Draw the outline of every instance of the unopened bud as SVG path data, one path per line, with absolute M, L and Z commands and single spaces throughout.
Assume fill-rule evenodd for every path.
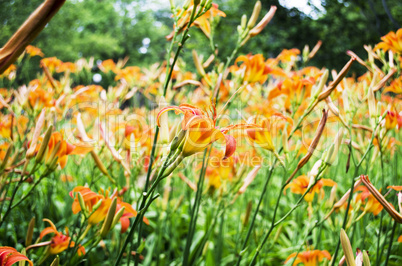
M 81 208 L 81 210 L 85 217 L 86 215 L 87 217 L 87 212 L 88 212 L 84 199 L 81 193 L 77 193 L 77 196 L 79 204 Z
M 108 177 L 109 180 L 113 183 L 115 183 L 115 179 L 114 181 L 108 172 L 105 166 L 102 162 L 97 154 L 94 150 L 91 150 L 90 153 L 95 162 L 95 163 L 101 172 Z
M 117 223 L 118 223 L 120 219 L 123 215 L 125 210 L 125 207 L 122 207 L 115 215 L 113 220 L 112 222 L 111 229 L 113 229 Z
M 172 142 L 171 141 L 170 150 L 172 151 L 176 150 L 182 143 L 184 141 L 185 141 L 184 139 L 186 135 L 186 132 L 188 131 L 183 130 L 182 129 L 176 137 L 174 137 L 174 138 Z
M 348 266 L 356 266 L 354 258 L 353 250 L 350 243 L 349 239 L 344 229 L 342 228 L 341 230 L 340 237 L 342 248 L 344 252 L 345 256 L 345 259 Z
M 8 162 L 11 155 L 12 150 L 13 150 L 14 145 L 11 143 L 8 147 L 5 155 L 3 161 L 0 166 L 0 171 L 1 173 L 3 169 L 4 170 L 7 165 Z
M 36 148 L 37 142 L 41 131 L 45 121 L 45 115 L 46 109 L 44 108 L 41 112 L 40 114 L 34 130 L 33 136 L 31 141 L 30 146 L 26 154 L 26 158 L 29 159 L 31 159 L 34 155 Z
M 246 28 L 247 22 L 247 17 L 244 13 L 241 18 L 240 30 L 241 32 Z
M 100 233 L 102 238 L 104 238 L 107 234 L 110 231 L 113 220 L 115 216 L 117 204 L 117 197 L 115 197 L 112 201 L 106 217 L 101 229 Z
M 192 52 L 193 58 L 194 63 L 198 73 L 203 77 L 206 75 L 204 68 L 202 67 L 202 63 L 199 58 L 197 53 L 194 49 Z
M 249 33 L 250 37 L 253 37 L 259 34 L 266 26 L 272 19 L 276 11 L 277 7 L 272 5 L 269 11 L 257 25 L 252 29 L 251 29 Z
M 373 123 L 372 127 L 373 125 L 374 127 L 377 114 L 376 101 L 374 93 L 373 88 L 371 85 L 368 90 L 368 97 L 369 113 Z
M 60 258 L 59 260 L 59 255 L 57 255 L 55 259 L 53 261 L 50 266 L 58 266 L 59 264 Z
M 30 221 L 28 227 L 27 233 L 25 241 L 25 245 L 26 247 L 30 245 L 31 245 L 33 236 L 33 233 L 35 225 L 35 217 L 33 217 Z
M 259 15 L 261 11 L 261 2 L 259 1 L 257 1 L 254 6 L 253 12 L 247 25 L 248 29 L 252 29 L 255 25 L 257 21 Z
M 338 132 L 336 136 L 334 141 L 328 150 L 328 151 L 326 154 L 324 161 L 327 165 L 332 165 L 334 162 L 336 158 L 339 151 L 340 146 L 342 142 L 343 134 L 343 128 L 341 128 Z
M 61 146 L 61 142 L 60 141 L 56 143 L 53 148 L 50 155 L 46 160 L 46 165 L 49 166 L 54 164 L 52 163 L 54 160 Z
M 159 117 L 159 121 L 160 127 L 159 125 L 160 133 L 160 143 L 163 144 L 168 144 L 169 142 L 169 133 L 168 118 L 168 114 L 169 113 L 165 112 Z M 159 104 L 160 108 L 166 107 L 167 105 L 165 98 L 162 96 L 159 101 Z
M 49 142 L 52 134 L 53 128 L 53 127 L 54 126 L 50 125 L 46 132 L 46 133 L 42 141 L 41 145 L 37 154 L 35 158 L 35 161 L 38 163 L 42 163 L 43 161 L 44 156 L 48 147 Z

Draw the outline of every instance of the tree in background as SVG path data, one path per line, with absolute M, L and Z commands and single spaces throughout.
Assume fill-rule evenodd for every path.
M 46 56 L 55 56 L 65 61 L 72 61 L 82 57 L 93 56 L 97 59 L 115 59 L 130 56 L 129 64 L 141 66 L 163 60 L 167 43 L 165 37 L 172 29 L 171 14 L 168 1 L 124 0 L 69 0 L 33 43 L 44 51 Z M 364 58 L 365 52 L 362 45 L 378 43 L 379 39 L 389 31 L 398 29 L 402 24 L 402 3 L 397 0 L 366 1 L 362 0 L 322 0 L 322 11 L 310 4 L 317 15 L 312 17 L 294 8 L 288 9 L 281 5 L 281 0 L 263 1 L 263 13 L 267 12 L 271 5 L 276 5 L 278 9 L 273 20 L 265 31 L 243 47 L 241 51 L 253 51 L 253 53 L 263 53 L 265 57 L 275 57 L 282 49 L 297 48 L 301 50 L 306 44 L 313 47 L 318 40 L 324 41 L 320 51 L 311 63 L 316 66 L 340 69 L 347 60 L 346 50 L 352 50 Z M 251 14 L 254 5 L 248 1 L 224 0 L 215 0 L 221 10 L 228 15 L 215 24 L 215 35 L 219 56 L 225 58 L 233 48 L 236 40 L 232 31 L 240 22 L 241 14 Z M 2 45 L 28 16 L 42 1 L 38 0 L 16 0 L 12 1 L 0 1 L 0 45 Z M 201 31 L 193 31 L 191 39 L 183 55 L 185 62 L 192 62 L 191 49 L 196 47 L 206 57 L 212 53 L 209 41 Z M 354 71 L 359 71 L 359 67 L 356 63 Z

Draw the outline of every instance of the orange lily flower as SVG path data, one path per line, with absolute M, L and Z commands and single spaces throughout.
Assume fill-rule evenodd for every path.
M 41 109 L 45 107 L 51 107 L 54 105 L 53 102 L 53 93 L 40 88 L 37 88 L 29 92 L 28 99 L 31 108 L 36 109 L 34 108 Z
M 268 100 L 271 100 L 281 95 L 285 95 L 287 96 L 285 104 L 285 108 L 289 109 L 291 105 L 291 101 L 302 102 L 302 99 L 309 97 L 311 93 L 311 89 L 315 82 L 313 78 L 302 78 L 298 76 L 294 76 L 291 78 L 287 78 L 282 82 L 278 83 L 276 87 L 271 90 L 268 95 Z
M 396 33 L 392 31 L 388 33 L 388 34 L 382 37 L 381 38 L 382 42 L 378 43 L 373 50 L 374 51 L 380 49 L 386 51 L 390 50 L 396 53 L 402 53 L 402 29 L 399 29 Z
M 259 126 L 251 129 L 246 129 L 247 136 L 252 142 L 262 148 L 272 152 L 276 153 L 274 145 L 272 141 L 273 127 L 273 120 L 276 118 L 282 119 L 287 122 L 293 124 L 292 118 L 285 116 L 278 112 L 272 110 L 270 118 L 262 119 L 259 123 L 259 117 L 255 117 L 253 123 Z
M 286 186 L 285 189 L 290 188 L 292 193 L 299 194 L 303 195 L 306 192 L 309 185 L 310 179 L 305 175 L 301 175 Z M 306 195 L 304 198 L 307 202 L 312 202 L 316 193 L 320 193 L 322 197 L 324 196 L 324 192 L 322 189 L 323 186 L 332 186 L 330 187 L 336 186 L 336 182 L 333 181 L 329 179 L 320 179 L 310 190 Z M 285 191 L 284 192 L 286 195 Z
M 41 49 L 31 45 L 28 45 L 25 49 L 26 53 L 31 57 L 37 56 L 44 57 L 44 55 L 41 50 Z
M 75 73 L 77 71 L 77 67 L 74 63 L 70 62 L 62 62 L 59 67 L 58 67 L 56 71 L 58 72 L 56 73 L 66 72 L 67 70 L 71 73 Z
M 56 69 L 60 67 L 61 66 L 63 62 L 55 57 L 51 57 L 49 58 L 43 58 L 40 62 L 40 63 L 45 65 L 49 70 L 52 73 L 54 73 Z
M 329 252 L 325 250 L 308 250 L 306 251 L 298 253 L 300 254 L 294 253 L 293 253 L 286 259 L 285 263 L 286 263 L 297 255 L 297 257 L 293 264 L 293 266 L 303 263 L 306 266 L 315 266 L 319 265 L 318 263 L 323 261 L 324 258 L 331 260 L 331 256 Z
M 116 64 L 112 59 L 110 59 L 102 61 L 102 63 L 98 65 L 99 68 L 102 72 L 107 73 L 111 71 L 115 73 L 118 71 L 118 67 L 117 69 Z
M 355 190 L 357 191 L 361 191 L 358 195 L 357 193 L 356 201 L 361 201 L 364 205 L 364 209 L 362 206 L 362 209 L 365 213 L 370 212 L 374 214 L 375 216 L 379 214 L 382 211 L 383 207 L 379 201 L 372 195 L 366 186 L 360 186 Z
M 159 122 L 161 115 L 170 110 L 175 110 L 177 114 L 180 113 L 184 114 L 184 118 L 182 122 L 182 130 L 186 132 L 185 140 L 181 156 L 186 157 L 202 151 L 214 142 L 220 139 L 224 140 L 226 144 L 226 150 L 225 148 L 224 158 L 230 157 L 235 152 L 236 146 L 236 140 L 231 136 L 226 134 L 228 131 L 236 128 L 240 128 L 257 127 L 254 125 L 243 124 L 231 125 L 219 130 L 216 126 L 216 118 L 213 114 L 213 119 L 209 117 L 207 113 L 196 107 L 188 104 L 182 104 L 178 106 L 169 106 L 161 109 L 157 117 L 158 126 L 160 126 Z
M 282 50 L 282 52 L 276 58 L 284 63 L 291 62 L 289 61 L 294 61 L 300 53 L 300 50 L 296 48 L 291 48 L 293 49 L 286 49 Z
M 385 93 L 387 92 L 391 92 L 397 94 L 402 94 L 402 76 L 400 76 L 400 77 L 393 80 L 389 86 L 385 87 L 385 88 L 383 92 Z
M 396 127 L 398 123 L 398 119 L 399 115 L 397 112 L 388 110 L 385 119 L 385 128 L 388 130 L 390 130 Z
M 67 249 L 71 239 L 70 235 L 69 237 L 68 229 L 66 227 L 66 235 L 65 235 L 58 231 L 56 227 L 51 220 L 47 219 L 43 219 L 43 221 L 49 222 L 50 226 L 41 231 L 39 238 L 42 240 L 43 237 L 48 234 L 54 234 L 54 235 L 51 240 L 50 245 L 49 251 L 48 251 L 51 255 L 55 255 L 60 253 Z M 80 246 L 77 252 L 79 256 L 84 255 L 85 253 L 85 248 L 80 245 Z M 76 242 L 72 241 L 71 242 L 70 247 L 74 247 Z
M 234 70 L 240 69 L 244 71 L 244 76 L 243 81 L 252 84 L 258 82 L 262 84 L 267 80 L 269 74 L 271 74 L 286 77 L 286 74 L 279 68 L 275 68 L 274 65 L 276 62 L 275 60 L 269 59 L 265 62 L 262 54 L 258 54 L 254 55 L 249 54 L 246 56 L 242 55 L 237 58 L 235 62 L 235 66 L 231 68 Z M 243 62 L 238 68 L 237 66 L 237 62 Z
M 16 69 L 17 69 L 15 65 L 13 64 L 9 66 L 4 72 L 0 74 L 0 78 L 4 78 L 5 77 L 10 80 L 14 79 L 16 75 Z
M 137 66 L 131 66 L 127 67 L 123 68 L 125 69 L 118 70 L 116 77 L 115 75 L 115 80 L 117 81 L 123 79 L 129 84 L 131 84 L 135 81 L 140 81 L 142 77 L 141 69 Z
M 20 253 L 15 249 L 11 247 L 4 246 L 0 246 L 0 265 L 3 266 L 10 266 L 18 262 L 25 261 L 27 261 L 28 262 L 30 266 L 33 266 L 33 262 L 30 260 L 24 255 L 23 255 Z
M 108 212 L 113 199 L 118 196 L 116 191 L 109 198 L 109 191 L 102 191 L 102 194 L 98 194 L 92 191 L 87 187 L 77 186 L 69 193 L 71 197 L 74 197 L 74 201 L 72 206 L 72 210 L 75 215 L 82 210 L 78 200 L 78 195 L 73 196 L 76 192 L 81 194 L 84 200 L 85 205 L 89 213 L 93 213 L 88 218 L 88 224 L 94 225 L 104 220 Z M 137 212 L 134 210 L 130 204 L 124 202 L 118 197 L 117 202 L 116 214 L 121 208 L 125 208 L 123 215 L 120 219 L 121 225 L 121 233 L 124 233 L 128 228 L 130 224 L 129 218 L 137 216 Z M 97 209 L 93 212 L 94 207 L 100 200 L 102 201 Z M 148 219 L 144 217 L 143 222 L 149 225 Z
M 67 162 L 67 155 L 83 155 L 91 151 L 93 148 L 92 146 L 86 145 L 83 143 L 78 143 L 75 145 L 71 144 L 64 140 L 62 133 L 58 132 L 53 132 L 50 138 L 48 146 L 48 150 L 46 158 L 46 162 L 47 161 L 51 160 L 50 156 L 55 148 L 57 143 L 60 142 L 59 150 L 57 151 L 55 156 L 59 157 L 58 158 L 58 162 L 62 170 L 66 166 Z M 36 145 L 36 152 L 40 149 L 40 145 Z M 44 139 L 41 137 L 37 140 L 40 142 Z
M 215 151 L 214 153 L 210 155 L 210 160 L 209 158 L 208 165 L 205 175 L 208 180 L 208 186 L 217 189 L 221 186 L 223 180 L 231 180 L 236 171 L 234 166 L 235 160 L 233 157 L 222 159 L 222 157 L 219 153 Z

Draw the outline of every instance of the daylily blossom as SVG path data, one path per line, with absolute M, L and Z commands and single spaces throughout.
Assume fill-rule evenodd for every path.
M 390 32 L 386 35 L 382 37 L 381 38 L 382 42 L 379 43 L 375 46 L 374 51 L 380 49 L 386 51 L 390 50 L 396 53 L 402 53 L 402 29 L 399 29 L 396 33 L 392 31 Z
M 84 200 L 86 210 L 90 215 L 87 222 L 91 225 L 95 225 L 104 220 L 107 214 L 113 199 L 117 196 L 117 190 L 109 197 L 109 190 L 103 191 L 99 194 L 92 191 L 87 187 L 77 186 L 70 192 L 70 196 L 75 198 L 72 206 L 72 210 L 74 214 L 82 211 L 79 201 L 77 193 L 81 194 Z M 128 228 L 130 224 L 129 218 L 136 217 L 137 213 L 130 204 L 124 202 L 119 198 L 117 198 L 117 203 L 116 214 L 121 208 L 125 207 L 124 212 L 120 220 L 122 226 L 121 229 L 121 233 L 124 233 Z M 149 224 L 148 218 L 143 218 L 144 223 Z M 97 206 L 99 203 L 100 201 L 100 206 Z M 95 205 L 97 208 L 94 209 Z
M 287 76 L 283 70 L 277 67 L 276 68 L 277 61 L 270 59 L 265 61 L 262 54 L 258 54 L 254 55 L 249 54 L 246 56 L 242 55 L 237 58 L 233 67 L 232 65 L 232 71 L 237 71 L 239 70 L 244 72 L 244 76 L 243 81 L 247 83 L 252 84 L 257 82 L 263 84 L 267 79 L 269 74 L 277 75 L 280 76 L 285 77 Z M 238 61 L 243 63 L 239 66 L 237 66 Z
M 304 194 L 309 186 L 310 180 L 307 176 L 303 175 L 301 175 L 295 179 L 285 187 L 285 190 L 289 188 L 290 188 L 292 193 L 299 194 Z M 325 186 L 336 186 L 336 182 L 333 181 L 329 179 L 320 179 L 310 190 L 306 195 L 304 198 L 307 202 L 312 202 L 316 193 L 321 194 L 322 198 L 324 195 L 324 191 L 321 189 Z
M 365 213 L 369 212 L 375 214 L 373 215 L 378 215 L 384 207 L 378 201 L 370 192 L 366 186 L 360 186 L 355 190 L 361 192 L 357 194 L 356 201 L 360 201 L 363 203 L 364 207 L 362 207 L 363 212 Z
M 31 57 L 38 56 L 43 57 L 44 55 L 41 50 L 41 49 L 31 45 L 28 45 L 25 49 L 26 53 Z
M 58 254 L 62 252 L 68 248 L 70 243 L 70 247 L 74 247 L 76 242 L 72 241 L 71 242 L 71 237 L 69 235 L 67 227 L 66 230 L 66 235 L 65 235 L 61 232 L 57 231 L 56 227 L 51 220 L 47 219 L 43 219 L 43 221 L 49 222 L 50 226 L 41 231 L 39 238 L 42 240 L 44 236 L 48 235 L 49 234 L 54 234 L 52 238 L 51 237 L 50 247 L 48 252 L 52 255 L 54 255 Z M 85 248 L 81 246 L 80 246 L 77 251 L 78 255 L 80 256 L 85 254 Z
M 324 258 L 331 260 L 331 256 L 329 252 L 325 250 L 306 250 L 308 251 L 301 252 L 297 254 L 298 253 L 293 253 L 286 259 L 285 263 L 289 262 L 292 259 L 297 255 L 297 257 L 293 264 L 293 266 L 297 265 L 301 263 L 306 266 L 315 266 L 319 265 L 319 262 L 322 262 Z
M 23 262 L 24 261 L 28 262 L 30 266 L 33 266 L 33 262 L 30 260 L 24 255 L 23 255 L 20 253 L 15 249 L 11 247 L 4 246 L 0 246 L 0 265 L 3 266 L 10 266 L 18 262 Z
M 55 72 L 57 69 L 57 68 L 61 66 L 63 62 L 59 59 L 55 57 L 52 57 L 48 58 L 44 58 L 41 60 L 41 64 L 42 64 L 48 68 L 51 73 Z
M 183 117 L 181 128 L 185 133 L 185 139 L 182 151 L 182 156 L 186 157 L 202 151 L 214 142 L 221 139 L 225 141 L 226 145 L 224 156 L 226 158 L 231 156 L 235 152 L 236 146 L 236 140 L 231 136 L 226 134 L 228 131 L 236 128 L 242 128 L 255 127 L 255 125 L 242 124 L 232 125 L 219 129 L 216 126 L 216 122 L 215 111 L 212 118 L 205 112 L 194 106 L 187 104 L 182 104 L 178 106 L 169 106 L 162 109 L 158 114 L 157 120 L 158 122 L 158 126 L 160 126 L 159 122 L 161 115 L 170 110 L 175 110 L 177 114 L 184 114 L 184 119 Z

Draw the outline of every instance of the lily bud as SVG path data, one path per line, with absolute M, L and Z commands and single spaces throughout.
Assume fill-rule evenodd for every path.
M 371 265 L 368 254 L 366 250 L 364 250 L 363 253 L 363 265 L 366 266 L 371 266 Z
M 308 56 L 308 60 L 312 59 L 318 51 L 320 48 L 322 44 L 322 42 L 323 41 L 319 40 L 316 45 L 315 45 L 311 51 Z
M 95 212 L 101 205 L 103 201 L 103 199 L 101 199 L 93 206 L 92 211 L 93 212 Z
M 257 1 L 254 6 L 253 12 L 251 16 L 249 21 L 248 22 L 247 27 L 248 29 L 252 29 L 255 25 L 257 21 L 259 15 L 261 11 L 261 2 L 259 1 Z
M 256 165 L 253 170 L 247 175 L 243 182 L 243 184 L 242 186 L 237 193 L 238 194 L 243 194 L 246 190 L 247 188 L 255 178 L 258 173 L 258 172 L 261 167 L 261 165 Z
M 368 90 L 368 99 L 369 113 L 371 118 L 372 124 L 373 128 L 374 127 L 376 118 L 377 116 L 376 101 L 374 93 L 373 88 L 371 85 Z
M 60 148 L 62 143 L 59 140 L 55 145 L 50 155 L 46 160 L 45 164 L 48 166 L 54 165 L 53 164 L 53 162 Z
M 168 113 L 166 112 L 162 114 L 161 115 L 159 119 L 160 127 L 160 143 L 163 144 L 168 144 L 169 142 L 169 134 L 168 117 Z M 162 108 L 167 106 L 167 104 L 165 98 L 162 96 L 159 101 L 159 106 Z
M 124 213 L 125 207 L 122 207 L 115 215 L 112 222 L 111 228 L 112 230 L 115 226 L 117 224 Z
M 33 217 L 30 221 L 28 227 L 27 233 L 25 241 L 25 245 L 27 248 L 30 244 L 31 246 L 32 241 L 33 233 L 35 225 L 35 217 Z
M 240 23 L 241 33 L 246 27 L 247 21 L 247 17 L 244 13 L 241 18 L 241 25 Z
M 321 77 L 320 81 L 317 87 L 316 86 L 313 93 L 312 91 L 313 99 L 316 99 L 318 97 L 319 93 L 321 93 L 327 81 L 329 76 L 329 72 L 328 69 L 326 69 Z
M 334 162 L 338 153 L 340 146 L 342 142 L 343 134 L 343 128 L 341 128 L 338 132 L 335 138 L 334 142 L 330 147 L 327 154 L 326 155 L 324 161 L 327 165 L 332 165 Z
M 194 50 L 193 49 L 192 54 L 194 63 L 198 73 L 203 77 L 206 75 L 204 68 L 203 69 L 202 64 L 200 60 L 196 51 Z
M 183 5 L 183 9 L 186 10 L 188 9 L 191 3 L 191 0 L 186 0 Z
M 7 149 L 5 156 L 2 163 L 1 162 L 0 169 L 0 173 L 4 170 L 7 165 L 8 162 L 11 155 L 11 153 L 13 149 L 14 146 L 12 142 Z
M 185 141 L 186 133 L 188 131 L 182 130 L 180 130 L 179 134 L 176 136 L 175 136 L 170 145 L 170 150 L 172 151 L 176 150 L 179 146 L 182 146 L 184 141 Z
M 88 210 L 85 204 L 84 198 L 83 197 L 81 193 L 77 193 L 77 196 L 79 204 L 81 208 L 81 210 L 85 217 L 86 215 L 87 217 Z
M 114 219 L 117 205 L 117 197 L 115 197 L 112 201 L 106 217 L 101 229 L 100 233 L 102 238 L 104 238 L 107 234 L 110 231 L 113 220 Z
M 24 50 L 27 45 L 33 41 L 36 37 L 43 29 L 51 19 L 58 11 L 61 7 L 64 4 L 65 0 L 46 0 L 35 10 L 14 34 L 0 50 L 0 74 L 4 72 L 11 64 L 15 62 L 19 56 Z
M 103 164 L 101 160 L 97 154 L 94 150 L 91 150 L 90 153 L 95 162 L 95 163 L 100 171 L 105 175 L 107 176 L 109 180 L 113 183 L 115 183 L 115 182 L 108 172 L 104 164 Z
M 42 163 L 43 161 L 44 156 L 48 147 L 48 145 L 50 140 L 51 134 L 52 136 L 53 127 L 54 126 L 50 125 L 45 134 L 45 136 L 42 141 L 41 145 L 37 154 L 35 158 L 35 161 L 38 163 Z
M 348 237 L 344 229 L 342 228 L 341 230 L 340 237 L 342 248 L 344 252 L 347 265 L 350 266 L 356 266 L 353 253 L 353 249 L 352 248 Z
M 346 75 L 350 69 L 353 63 L 356 60 L 353 56 L 348 62 L 342 69 L 338 75 L 333 82 L 331 82 L 325 91 L 321 92 L 318 96 L 318 102 L 322 101 L 323 100 L 329 96 L 335 89 L 337 86 L 342 80 Z
M 251 37 L 253 37 L 259 34 L 266 26 L 272 19 L 277 9 L 277 7 L 272 5 L 269 11 L 263 18 L 254 28 L 250 30 L 249 35 Z
M 31 141 L 30 146 L 26 154 L 26 158 L 29 159 L 31 159 L 34 155 L 36 148 L 37 143 L 39 136 L 45 121 L 45 114 L 46 110 L 47 109 L 43 108 L 40 114 L 34 130 L 33 136 Z
M 50 266 L 58 266 L 59 264 L 59 259 L 60 261 L 59 256 L 58 254 L 55 259 L 53 261 Z

